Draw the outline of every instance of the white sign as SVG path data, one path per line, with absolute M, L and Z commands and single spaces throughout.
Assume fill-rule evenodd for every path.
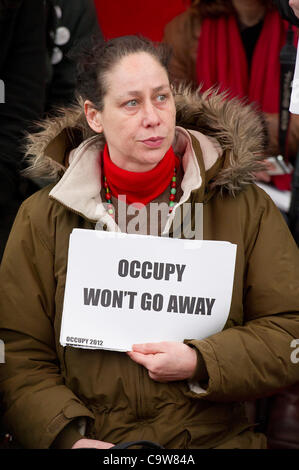
M 60 341 L 63 346 L 69 345 L 84 348 L 108 349 L 128 352 L 133 344 L 166 341 L 182 341 L 186 339 L 202 339 L 222 330 L 227 320 L 230 308 L 233 284 L 236 250 L 236 245 L 227 242 L 188 240 L 79 229 L 75 229 L 70 237 L 67 274 Z

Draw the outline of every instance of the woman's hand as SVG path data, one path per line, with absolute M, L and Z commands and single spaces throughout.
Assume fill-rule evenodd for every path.
M 261 162 L 263 165 L 265 169 L 264 171 L 261 171 L 254 173 L 256 180 L 268 183 L 271 181 L 271 175 L 267 172 L 271 171 L 275 171 L 276 168 L 275 167 L 270 161 L 266 160 L 265 160 Z
M 114 446 L 115 445 L 107 442 L 97 440 L 89 439 L 81 438 L 83 439 L 79 439 L 72 447 L 72 449 L 87 448 L 104 449 L 108 449 Z
M 266 183 L 270 183 L 271 181 L 271 176 L 266 172 L 268 171 L 261 171 L 259 172 L 255 172 L 254 175 L 256 180 L 262 182 Z
M 132 351 L 126 353 L 134 361 L 148 369 L 149 377 L 158 382 L 165 382 L 183 380 L 190 378 L 194 373 L 197 363 L 197 354 L 195 350 L 184 343 L 176 342 L 162 342 L 158 343 L 150 343 L 135 345 L 132 346 Z

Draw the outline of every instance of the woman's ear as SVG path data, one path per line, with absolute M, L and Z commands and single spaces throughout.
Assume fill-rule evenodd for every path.
M 87 99 L 84 103 L 84 112 L 88 123 L 92 130 L 93 130 L 97 133 L 102 133 L 103 131 L 103 127 L 101 121 L 101 112 L 96 109 L 95 108 L 92 102 L 88 100 Z

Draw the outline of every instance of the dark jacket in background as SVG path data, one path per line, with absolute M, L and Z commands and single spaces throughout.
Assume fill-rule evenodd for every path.
M 21 200 L 28 194 L 28 188 L 20 187 L 20 181 L 19 170 L 21 169 L 23 156 L 22 145 L 25 132 L 33 130 L 33 123 L 42 117 L 45 102 L 46 54 L 45 27 L 44 2 L 40 0 L 15 0 L 13 1 L 0 1 L 0 79 L 4 82 L 5 90 L 5 102 L 0 104 L 0 260 L 13 221 Z
M 53 112 L 56 106 L 68 106 L 74 99 L 76 72 L 76 64 L 68 55 L 72 48 L 85 39 L 92 35 L 96 34 L 102 37 L 93 0 L 48 0 L 48 40 L 49 56 L 48 71 L 49 73 L 47 91 L 46 112 Z
M 37 128 L 33 125 L 47 114 L 52 113 L 57 106 L 67 107 L 74 101 L 75 89 L 76 64 L 67 55 L 74 45 L 93 34 L 101 35 L 93 0 L 0 0 L 0 79 L 5 83 L 5 103 L 0 105 L 0 262 L 9 233 L 20 203 L 39 188 L 39 181 L 34 183 L 27 179 L 20 177 L 20 170 L 24 168 L 23 157 L 24 136 L 28 131 L 33 132 Z

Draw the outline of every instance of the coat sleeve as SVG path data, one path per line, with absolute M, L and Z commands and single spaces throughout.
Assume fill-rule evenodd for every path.
M 196 347 L 204 360 L 208 371 L 209 381 L 201 387 L 191 384 L 191 396 L 220 402 L 250 400 L 271 395 L 279 389 L 287 387 L 299 380 L 299 364 L 292 360 L 292 342 L 299 337 L 299 258 L 298 249 L 280 213 L 266 194 L 264 198 L 265 204 L 259 222 L 259 229 L 247 259 L 248 260 L 244 275 L 243 307 L 244 311 L 244 324 L 226 329 L 201 341 L 195 340 L 185 342 Z
M 49 448 L 62 429 L 75 418 L 84 417 L 94 418 L 92 414 L 64 383 L 56 352 L 54 332 L 55 298 L 56 285 L 54 276 L 53 255 L 51 248 L 39 229 L 32 223 L 30 198 L 21 207 L 18 214 L 6 248 L 0 271 L 0 337 L 5 346 L 5 363 L 0 365 L 0 391 L 5 413 L 3 423 L 24 448 Z

